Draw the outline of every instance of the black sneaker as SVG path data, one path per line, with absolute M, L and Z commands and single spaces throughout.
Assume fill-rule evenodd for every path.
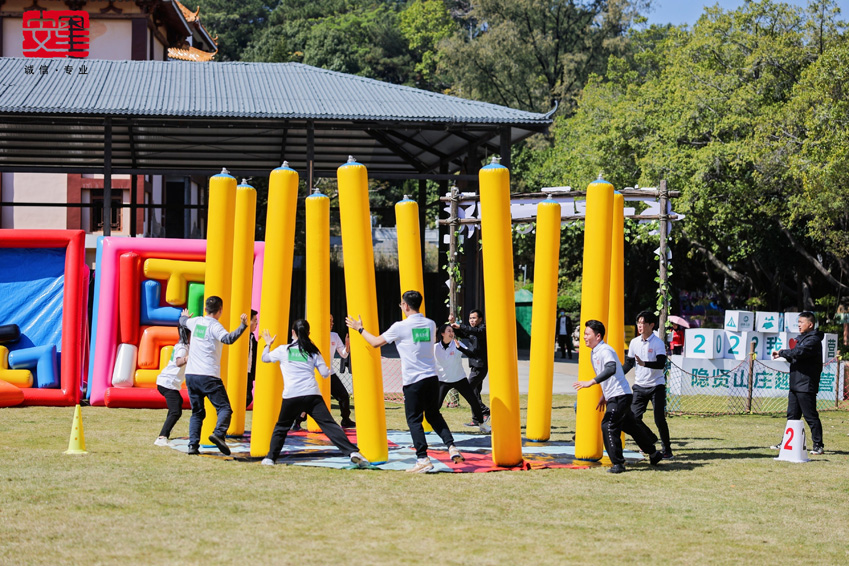
M 340 423 L 340 426 L 344 428 L 355 428 L 356 424 L 354 420 L 348 419 L 342 419 Z
M 824 453 L 824 446 L 822 445 L 814 445 L 813 449 L 810 452 L 811 455 L 823 455 Z
M 300 422 L 296 421 L 295 421 L 290 428 L 290 431 L 297 432 L 297 431 L 301 431 L 303 430 L 301 426 L 300 427 Z
M 616 464 L 607 470 L 608 473 L 617 474 L 622 473 L 626 471 L 625 466 L 621 464 Z
M 666 446 L 662 451 L 663 459 L 673 459 L 674 457 L 671 447 Z
M 480 423 L 475 419 L 473 419 L 469 422 L 464 424 L 464 426 L 478 428 L 480 427 Z
M 221 452 L 226 455 L 230 455 L 231 452 L 224 439 L 220 437 L 213 433 L 208 437 L 211 442 L 216 445 Z
M 660 451 L 656 451 L 649 457 L 650 465 L 655 466 L 663 459 L 663 455 Z
M 198 446 L 194 445 L 188 445 L 187 455 L 198 455 L 200 454 Z

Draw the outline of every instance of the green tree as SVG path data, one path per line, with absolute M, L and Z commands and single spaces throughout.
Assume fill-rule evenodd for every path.
M 435 81 L 436 72 L 440 57 L 438 46 L 440 42 L 450 37 L 457 32 L 457 26 L 442 0 L 414 0 L 400 13 L 400 31 L 407 41 L 410 49 L 415 56 L 416 85 L 422 87 L 430 87 Z
M 452 92 L 458 95 L 487 101 L 511 107 L 542 112 L 548 110 L 558 101 L 570 108 L 574 98 L 592 73 L 603 73 L 609 54 L 622 52 L 625 45 L 625 33 L 638 12 L 649 5 L 649 0 L 516 0 L 509 2 L 497 0 L 477 0 L 471 3 L 471 11 L 461 17 L 470 28 L 439 44 L 440 69 L 452 85 Z
M 199 16 L 202 23 L 213 37 L 218 37 L 218 53 L 216 59 L 220 61 L 234 61 L 241 60 L 242 53 L 252 40 L 267 27 L 270 15 L 276 2 L 268 2 L 260 0 L 242 0 L 235 2 L 228 0 L 197 0 L 200 10 Z M 190 2 L 185 5 L 191 6 Z
M 398 84 L 406 84 L 412 80 L 414 65 L 407 40 L 401 33 L 399 27 L 399 3 L 390 1 L 371 1 L 321 0 L 312 3 L 304 0 L 281 0 L 270 16 L 270 23 L 256 38 L 243 55 L 244 60 L 275 62 L 299 62 L 335 71 L 364 76 Z
M 839 287 L 840 260 L 815 241 L 817 227 L 807 228 L 815 217 L 827 218 L 811 206 L 811 193 L 822 189 L 811 180 L 806 194 L 802 171 L 805 158 L 823 147 L 811 134 L 815 124 L 802 118 L 823 109 L 822 98 L 834 100 L 832 117 L 839 117 L 840 96 L 828 79 L 841 59 L 825 57 L 841 28 L 829 10 L 802 9 L 766 0 L 748 3 L 733 12 L 709 7 L 692 30 L 658 26 L 630 32 L 627 52 L 609 60 L 606 75 L 592 77 L 579 98 L 578 112 L 570 118 L 559 118 L 553 130 L 554 147 L 532 156 L 531 172 L 543 184 L 587 184 L 601 171 L 615 186 L 654 185 L 666 178 L 671 188 L 682 192 L 674 207 L 688 218 L 673 229 L 675 257 L 689 266 L 678 270 L 679 284 L 712 291 L 730 305 L 769 288 L 769 306 L 811 306 L 812 296 L 825 294 Z M 840 163 L 836 156 L 844 142 L 837 128 L 830 135 L 835 153 L 817 156 L 818 163 Z M 810 76 L 811 88 L 816 84 L 814 61 L 821 62 L 820 89 L 804 99 L 802 77 Z M 845 237 L 832 228 L 840 213 L 838 203 L 823 229 L 837 241 Z M 789 136 L 776 135 L 781 116 L 797 118 L 787 128 Z M 827 182 L 833 187 L 842 174 L 838 166 Z M 824 197 L 823 205 L 839 202 Z
M 837 41 L 832 41 L 815 63 L 806 69 L 794 89 L 792 98 L 775 120 L 768 122 L 761 132 L 769 167 L 763 167 L 768 180 L 779 179 L 795 189 L 788 197 L 788 208 L 785 217 L 788 224 L 802 227 L 805 235 L 835 257 L 840 264 L 842 272 L 849 272 L 846 259 L 849 255 L 849 195 L 845 185 L 849 179 L 849 91 L 846 86 L 849 76 L 849 43 L 844 37 Z

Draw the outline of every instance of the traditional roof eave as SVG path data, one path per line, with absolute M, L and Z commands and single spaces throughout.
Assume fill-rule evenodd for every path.
M 192 46 L 187 46 L 189 47 L 181 48 L 173 47 L 168 49 L 168 57 L 172 59 L 187 61 L 207 62 L 212 60 L 217 51 L 211 53 L 196 48 Z

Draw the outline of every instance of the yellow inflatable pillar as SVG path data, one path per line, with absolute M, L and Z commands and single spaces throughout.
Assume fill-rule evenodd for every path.
M 397 228 L 398 262 L 401 293 L 411 290 L 419 291 L 424 298 L 423 264 L 422 260 L 418 204 L 405 195 L 404 199 L 395 204 L 395 208 Z M 420 313 L 425 314 L 426 296 L 420 308 Z
M 481 232 L 483 252 L 484 288 L 487 307 L 487 343 L 490 386 L 490 401 L 492 420 L 492 455 L 494 464 L 500 466 L 515 466 L 523 461 L 518 384 L 517 347 L 512 236 L 512 222 L 510 204 L 510 178 L 508 168 L 498 164 L 494 157 L 492 163 L 482 168 L 479 173 L 481 217 Z
M 330 199 L 317 190 L 305 200 L 306 216 L 306 317 L 310 325 L 311 338 L 321 352 L 326 364 L 331 367 L 333 353 L 330 348 Z M 316 371 L 318 385 L 328 409 L 330 408 L 330 379 L 322 376 Z M 320 432 L 320 426 L 309 416 L 307 425 L 309 432 Z
M 606 327 L 605 341 L 616 350 L 620 363 L 624 364 L 625 356 L 624 329 L 624 195 L 614 190 L 612 217 L 610 288 L 609 295 L 609 312 Z M 625 445 L 625 435 L 624 430 L 621 434 L 622 447 Z
M 550 198 L 538 203 L 537 212 L 531 344 L 526 436 L 529 440 L 543 442 L 549 440 L 551 431 L 551 420 L 555 339 L 557 320 L 557 301 L 560 252 L 561 210 L 560 204 Z
M 338 168 L 337 173 L 348 313 L 355 318 L 361 315 L 365 329 L 376 336 L 380 333 L 377 311 L 373 245 L 368 194 L 368 181 L 366 168 L 349 156 L 348 162 Z M 388 443 L 386 433 L 385 413 L 380 350 L 372 347 L 357 333 L 350 333 L 353 374 L 357 413 L 357 442 L 362 454 L 373 463 L 385 463 L 388 458 Z
M 611 240 L 611 257 L 609 303 L 609 312 L 606 327 L 605 341 L 617 352 L 620 362 L 624 364 L 625 351 L 624 330 L 624 196 L 616 190 L 613 197 Z
M 586 321 L 593 319 L 598 320 L 607 325 L 610 289 L 611 246 L 613 198 L 613 186 L 600 178 L 588 186 L 585 224 L 580 329 L 581 340 L 579 347 L 579 380 L 590 380 L 595 378 L 591 357 L 591 351 L 582 340 Z M 600 422 L 603 414 L 596 409 L 601 396 L 601 386 L 594 386 L 578 391 L 575 444 L 575 454 L 577 459 L 598 460 L 604 455 Z
M 289 315 L 295 235 L 295 223 L 299 177 L 297 172 L 289 167 L 285 161 L 282 166 L 271 172 L 269 183 L 266 226 L 264 260 L 259 319 L 259 329 L 269 331 L 272 336 L 277 336 L 275 345 L 286 344 L 290 341 Z M 266 343 L 261 337 L 257 345 L 258 360 L 256 372 L 251 437 L 250 454 L 254 457 L 265 456 L 269 450 L 272 432 L 278 417 L 282 401 L 283 379 L 277 363 L 264 363 L 259 359 Z
M 236 189 L 235 218 L 233 249 L 233 264 L 231 285 L 230 320 L 234 327 L 239 324 L 241 314 L 247 314 L 250 321 L 256 215 L 256 190 L 244 180 Z M 228 434 L 241 437 L 245 431 L 247 379 L 250 363 L 248 330 L 233 344 L 229 346 L 227 391 L 233 413 Z
M 398 257 L 398 264 L 401 294 L 409 290 L 416 290 L 422 294 L 423 300 L 420 311 L 424 316 L 426 300 L 424 290 L 418 204 L 405 194 L 404 199 L 395 204 Z M 428 433 L 433 431 L 432 426 L 423 418 L 423 429 Z
M 204 303 L 210 296 L 219 296 L 223 302 L 223 312 L 219 321 L 228 331 L 232 331 L 230 323 L 230 297 L 233 256 L 234 212 L 236 196 L 236 179 L 224 168 L 221 173 L 212 177 L 210 181 L 208 203 L 206 266 L 204 296 Z M 217 419 L 217 412 L 209 400 L 205 399 L 206 418 L 204 420 L 201 433 L 201 443 L 207 443 L 206 439 L 214 430 Z M 221 378 L 226 388 L 228 384 L 227 370 L 228 366 L 228 346 L 223 345 L 220 362 Z M 206 313 L 193 313 L 198 316 L 202 316 Z

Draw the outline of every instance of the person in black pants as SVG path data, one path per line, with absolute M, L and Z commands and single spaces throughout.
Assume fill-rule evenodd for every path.
M 246 397 L 246 407 L 250 406 L 253 400 L 253 392 L 255 377 L 257 354 L 257 340 L 254 334 L 258 324 L 257 311 L 251 308 L 251 316 L 249 330 L 249 362 Z
M 189 436 L 188 455 L 198 455 L 201 430 L 206 414 L 203 399 L 207 398 L 217 411 L 217 421 L 214 431 L 208 438 L 224 455 L 230 455 L 231 451 L 227 445 L 225 438 L 232 414 L 232 410 L 226 390 L 220 377 L 221 344 L 232 344 L 248 329 L 248 318 L 246 313 L 241 314 L 239 327 L 230 333 L 218 322 L 223 312 L 223 300 L 217 296 L 210 296 L 205 302 L 206 316 L 190 318 L 190 313 L 183 308 L 178 325 L 191 331 L 192 337 L 185 372 L 187 389 L 192 410 L 189 426 Z
M 283 399 L 278 420 L 275 426 L 267 455 L 262 461 L 262 465 L 274 465 L 284 445 L 288 432 L 297 416 L 304 412 L 312 417 L 326 436 L 354 464 L 361 468 L 369 468 L 369 463 L 359 452 L 357 446 L 350 441 L 342 428 L 334 421 L 320 392 L 315 377 L 316 370 L 326 379 L 331 373 L 324 361 L 322 355 L 309 336 L 310 329 L 307 320 L 299 319 L 293 324 L 290 344 L 270 350 L 276 338 L 271 336 L 268 330 L 264 330 L 262 336 L 266 344 L 261 358 L 264 363 L 279 362 L 284 382 Z
M 790 364 L 790 369 L 787 420 L 798 420 L 803 416 L 810 429 L 813 445 L 810 454 L 819 455 L 824 454 L 823 434 L 822 427 L 816 406 L 816 402 L 822 369 L 822 346 L 823 332 L 815 330 L 816 318 L 812 312 L 804 311 L 798 315 L 798 329 L 801 334 L 797 337 L 795 348 L 772 351 L 772 358 L 785 358 Z M 780 450 L 781 442 L 771 448 Z
M 574 347 L 572 337 L 574 329 L 572 321 L 565 311 L 561 309 L 556 324 L 556 335 L 561 355 L 561 359 L 565 357 L 568 349 L 568 359 L 572 359 Z
M 666 381 L 664 371 L 667 359 L 665 343 L 653 332 L 658 320 L 656 315 L 650 311 L 642 311 L 637 316 L 636 324 L 638 335 L 630 341 L 623 369 L 626 375 L 632 368 L 636 368 L 633 388 L 633 401 L 631 409 L 637 419 L 641 421 L 649 403 L 653 405 L 654 420 L 662 443 L 662 452 L 665 459 L 673 459 L 669 430 L 666 420 Z
M 153 443 L 157 446 L 169 446 L 170 433 L 182 414 L 183 399 L 180 390 L 185 377 L 185 367 L 188 356 L 188 347 L 191 333 L 185 327 L 179 327 L 179 340 L 174 346 L 171 357 L 167 365 L 157 377 L 156 383 L 157 389 L 165 398 L 168 411 L 166 418 L 158 437 Z
M 483 312 L 475 308 L 469 315 L 469 324 L 456 323 L 453 314 L 448 317 L 458 337 L 467 340 L 469 347 L 460 347 L 461 351 L 469 357 L 470 374 L 468 378 L 482 408 L 484 416 L 490 415 L 490 410 L 483 402 L 481 396 L 482 386 L 488 372 L 488 365 L 486 335 L 486 329 Z M 482 424 L 473 415 L 471 421 L 465 426 L 478 427 Z
M 461 356 L 454 335 L 453 328 L 449 323 L 444 323 L 437 328 L 436 335 L 436 342 L 433 348 L 434 357 L 439 380 L 439 406 L 441 407 L 449 391 L 454 389 L 466 399 L 470 406 L 475 420 L 481 422 L 480 430 L 485 433 L 492 432 L 488 417 L 484 416 L 476 395 L 466 377 L 462 364 Z
M 625 472 L 621 435 L 622 431 L 631 436 L 645 454 L 649 454 L 650 465 L 656 465 L 663 459 L 662 452 L 655 450 L 656 437 L 641 420 L 637 420 L 631 410 L 633 395 L 615 350 L 603 341 L 605 330 L 604 324 L 597 320 L 590 320 L 585 323 L 584 342 L 591 351 L 591 361 L 596 375 L 594 379 L 574 382 L 573 387 L 577 390 L 601 384 L 602 394 L 598 407 L 607 407 L 601 424 L 604 446 L 613 465 L 608 471 L 615 474 Z
M 376 336 L 365 330 L 361 317 L 354 319 L 349 316 L 345 320 L 349 328 L 355 329 L 370 346 L 377 348 L 389 343 L 395 343 L 401 361 L 405 414 L 417 457 L 416 464 L 406 471 L 412 473 L 427 473 L 435 468 L 427 453 L 428 445 L 422 422 L 425 418 L 448 449 L 449 457 L 457 464 L 465 460 L 455 445 L 452 433 L 439 410 L 439 383 L 433 352 L 436 330 L 435 322 L 425 317 L 418 311 L 424 299 L 419 291 L 411 290 L 403 293 L 400 307 L 406 318 L 394 324 L 381 335 Z
M 331 397 L 338 403 L 341 416 L 341 420 L 340 425 L 344 428 L 353 428 L 357 425 L 351 418 L 351 409 L 350 396 L 347 389 L 339 377 L 336 373 L 332 373 L 330 377 L 330 388 Z M 344 343 L 337 332 L 330 330 L 330 357 L 331 363 L 335 352 L 339 355 L 342 362 L 349 358 L 348 338 Z M 302 414 L 296 417 L 291 430 L 296 431 L 301 430 L 301 424 L 306 418 L 306 414 Z M 332 329 L 334 321 L 332 314 L 330 317 L 330 328 Z M 342 370 L 342 364 L 340 364 L 340 373 Z

